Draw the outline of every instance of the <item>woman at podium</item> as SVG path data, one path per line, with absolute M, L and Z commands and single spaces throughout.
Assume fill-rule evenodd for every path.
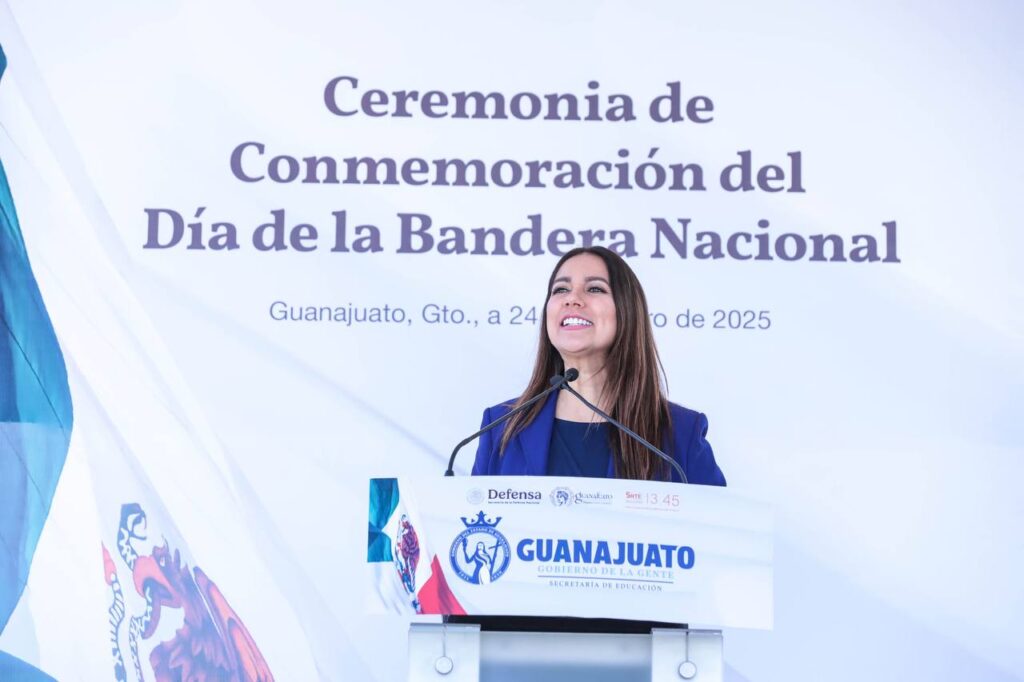
M 635 274 L 621 257 L 604 247 L 587 247 L 571 250 L 559 260 L 549 279 L 537 355 L 529 383 L 521 396 L 484 410 L 483 424 L 492 423 L 548 387 L 550 378 L 574 367 L 580 375 L 571 385 L 586 399 L 668 455 L 682 468 L 689 483 L 723 485 L 727 484 L 706 438 L 709 423 L 703 414 L 668 401 L 644 292 Z M 603 419 L 569 391 L 559 390 L 481 436 L 472 473 L 476 475 L 553 475 L 682 481 L 675 469 L 634 438 Z

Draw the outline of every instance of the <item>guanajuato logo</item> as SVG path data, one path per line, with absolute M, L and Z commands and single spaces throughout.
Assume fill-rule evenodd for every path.
M 486 518 L 484 512 L 480 511 L 474 520 L 469 520 L 465 517 L 460 517 L 466 528 L 457 535 L 451 546 L 450 553 L 450 562 L 458 577 L 466 582 L 477 585 L 486 585 L 498 580 L 507 570 L 511 556 L 511 549 L 506 537 L 495 528 L 501 522 L 502 516 L 492 520 Z
M 614 498 L 613 494 L 599 491 L 575 491 L 567 487 L 556 487 L 550 493 L 549 498 L 553 506 L 558 507 L 566 507 L 574 504 L 581 505 L 612 505 Z
M 550 500 L 554 506 L 559 507 L 570 506 L 573 501 L 573 491 L 567 487 L 556 487 L 550 494 Z

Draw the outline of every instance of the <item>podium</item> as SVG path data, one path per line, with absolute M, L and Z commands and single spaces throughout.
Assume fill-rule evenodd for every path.
M 722 679 L 722 627 L 771 629 L 773 516 L 768 506 L 719 487 L 630 480 L 515 476 L 507 477 L 390 478 L 370 480 L 368 539 L 369 609 L 409 617 L 409 680 L 475 682 L 528 681 L 696 680 L 706 682 Z

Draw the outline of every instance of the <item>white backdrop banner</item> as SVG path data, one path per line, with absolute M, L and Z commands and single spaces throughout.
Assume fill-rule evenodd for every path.
M 624 255 L 645 286 L 671 400 L 709 415 L 711 443 L 731 491 L 775 508 L 774 629 L 729 629 L 726 677 L 732 681 L 859 680 L 868 660 L 877 679 L 1020 681 L 1024 675 L 1023 497 L 1024 307 L 1020 228 L 1021 8 L 1007 3 L 679 3 L 410 3 L 371 5 L 322 0 L 129 3 L 0 0 L 0 41 L 8 62 L 0 83 L 0 155 L 32 272 L 63 355 L 74 418 L 65 463 L 22 590 L 0 635 L 0 651 L 61 680 L 163 680 L 188 668 L 228 679 L 392 681 L 403 678 L 406 619 L 365 614 L 366 480 L 440 475 L 453 444 L 476 429 L 483 409 L 521 393 L 533 362 L 548 276 L 559 254 L 577 245 L 604 244 Z

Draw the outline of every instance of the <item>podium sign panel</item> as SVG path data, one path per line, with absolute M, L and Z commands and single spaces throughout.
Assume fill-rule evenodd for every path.
M 773 616 L 772 582 L 773 522 L 770 508 L 720 487 L 626 480 L 552 477 L 438 477 L 370 480 L 368 557 L 373 610 L 407 614 L 565 616 L 649 620 L 711 626 L 771 629 Z

